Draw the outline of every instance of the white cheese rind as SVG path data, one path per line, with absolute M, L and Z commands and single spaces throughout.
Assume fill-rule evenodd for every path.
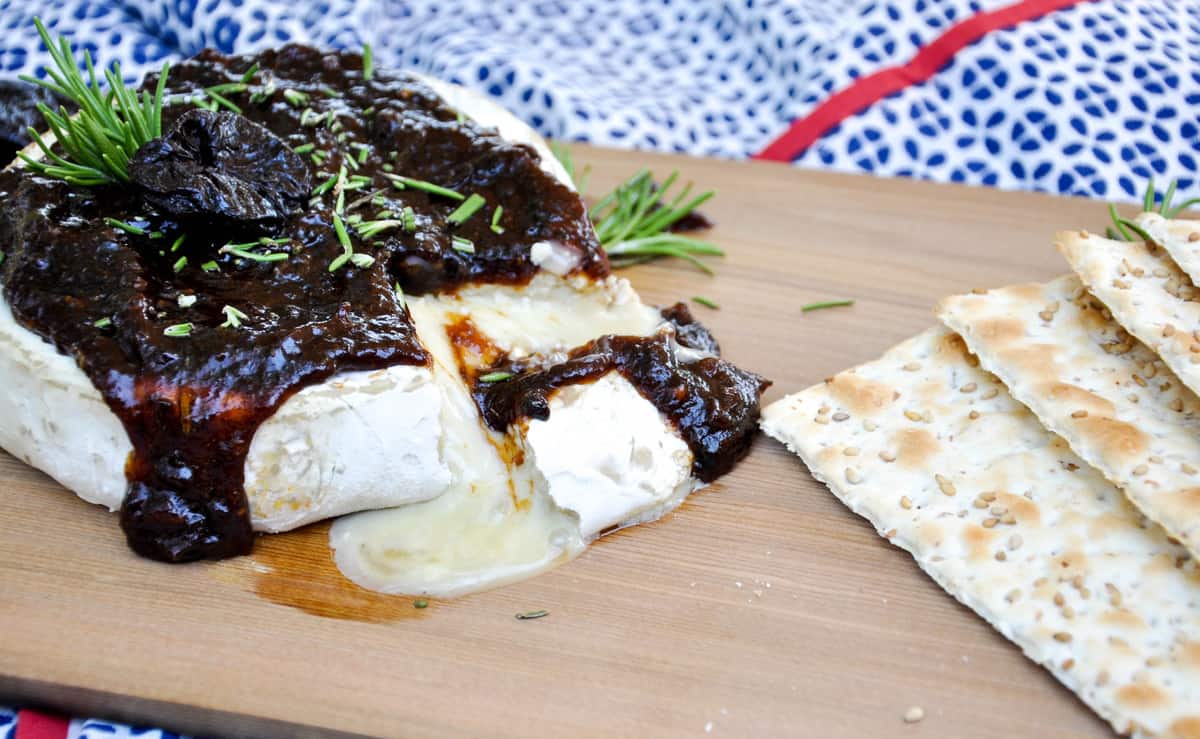
M 684 441 L 656 409 L 619 373 L 611 372 L 592 383 L 564 387 L 551 396 L 549 419 L 529 421 L 523 436 L 527 464 L 534 465 L 555 504 L 578 515 L 581 535 L 587 540 L 635 521 L 657 518 L 682 500 L 694 487 L 690 472 L 694 457 Z
M 397 366 L 382 371 L 346 373 L 298 392 L 258 429 L 246 459 L 245 484 L 255 530 L 278 532 L 351 511 L 427 499 L 438 495 L 449 483 L 449 471 L 440 458 L 437 442 L 440 431 L 437 396 L 428 367 Z M 80 368 L 43 339 L 17 323 L 6 301 L 0 298 L 0 402 L 0 447 L 49 475 L 87 501 L 118 510 L 126 490 L 124 463 L 133 448 L 121 423 Z

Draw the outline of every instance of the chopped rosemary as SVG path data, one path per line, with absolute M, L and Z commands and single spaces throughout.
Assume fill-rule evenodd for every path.
M 852 299 L 840 299 L 835 300 L 810 303 L 801 307 L 802 312 L 808 312 L 837 307 L 851 306 L 856 302 Z
M 333 216 L 333 223 L 336 235 L 344 252 L 334 259 L 329 266 L 328 271 L 335 272 L 347 263 L 354 254 L 353 247 L 348 233 L 340 216 L 335 212 Z
M 720 307 L 715 301 L 703 296 L 693 296 L 692 300 L 698 304 L 719 311 Z
M 180 308 L 191 308 L 197 301 L 197 296 L 193 294 L 180 294 L 177 298 L 177 303 Z
M 490 225 L 490 230 L 497 234 L 501 234 L 504 233 L 504 228 L 499 225 L 499 223 L 503 213 L 503 206 L 497 206 L 493 212 Z
M 496 371 L 480 376 L 478 379 L 479 382 L 488 383 L 492 383 L 507 380 L 513 377 L 513 373 L 505 371 Z
M 219 271 L 219 264 L 215 261 L 211 260 L 206 262 L 201 265 L 201 268 L 204 272 L 209 273 Z
M 402 218 L 404 226 L 404 230 L 411 233 L 416 231 L 416 218 L 414 208 L 406 206 L 402 212 Z
M 406 308 L 407 306 L 405 294 L 399 282 L 396 282 L 394 288 L 397 299 L 402 307 Z
M 393 174 L 388 174 L 387 176 L 393 183 L 394 187 L 399 190 L 412 189 L 426 192 L 431 194 L 438 195 L 461 201 L 465 199 L 463 195 L 453 190 L 424 181 Z
M 143 228 L 114 218 L 106 217 L 102 220 L 108 225 L 133 235 L 146 235 L 147 231 Z
M 89 78 L 85 80 L 74 57 L 70 42 L 62 35 L 55 44 L 40 18 L 34 17 L 35 26 L 54 64 L 42 69 L 47 79 L 22 76 L 23 81 L 42 86 L 71 101 L 78 107 L 78 113 L 70 116 L 62 106 L 56 112 L 44 104 L 37 105 L 50 131 L 63 149 L 65 156 L 55 154 L 39 133 L 30 127 L 29 134 L 44 155 L 44 160 L 36 161 L 24 153 L 17 154 L 29 169 L 35 173 L 64 180 L 76 185 L 86 186 L 128 181 L 127 167 L 130 158 L 142 144 L 161 135 L 161 109 L 169 64 L 164 64 L 154 94 L 143 91 L 139 100 L 137 92 L 125 86 L 119 64 L 115 63 L 103 73 L 108 87 L 107 92 L 101 91 L 90 53 L 85 51 L 83 57 Z
M 309 102 L 309 96 L 304 92 L 291 88 L 287 88 L 282 91 L 282 95 L 287 102 L 294 107 L 299 107 L 305 105 Z M 306 112 L 312 112 L 306 109 Z
M 248 320 L 248 316 L 237 308 L 230 305 L 224 305 L 221 312 L 225 315 L 226 320 L 219 326 L 223 328 L 240 328 L 242 320 Z
M 194 327 L 192 323 L 186 323 L 174 324 L 165 328 L 163 332 L 165 336 L 176 337 L 186 337 L 190 335 Z
M 276 87 L 274 81 L 270 81 L 263 87 L 259 89 L 251 95 L 250 102 L 254 104 L 259 104 L 264 102 L 273 96 L 276 91 Z
M 374 72 L 373 57 L 373 52 L 370 44 L 364 44 L 362 53 L 363 75 L 364 80 L 368 81 L 372 80 Z
M 248 250 L 258 245 L 258 242 L 252 242 L 247 244 L 235 244 L 229 243 L 223 246 L 219 251 L 222 253 L 228 253 L 240 258 L 261 262 L 276 262 L 288 260 L 289 255 L 285 252 L 273 252 L 259 253 Z
M 331 175 L 323 182 L 314 189 L 312 193 L 314 197 L 318 197 L 324 194 L 334 187 L 338 179 L 338 175 L 336 174 Z
M 451 213 L 447 217 L 447 221 L 451 224 L 456 226 L 460 225 L 469 219 L 486 204 L 486 200 L 480 195 L 473 193 L 464 201 Z
M 241 77 L 241 81 L 243 84 L 247 84 L 259 70 L 259 66 L 256 61 Z
M 206 88 L 203 93 L 211 100 L 219 106 L 224 107 L 237 114 L 242 114 L 242 109 L 219 92 L 217 88 Z
M 370 147 L 365 144 L 357 144 L 358 151 L 357 162 L 360 164 L 364 164 L 370 153 Z
M 365 269 L 371 267 L 375 262 L 375 258 L 372 256 L 361 252 L 357 252 L 349 256 L 351 263 L 360 268 Z
M 187 266 L 188 260 L 187 256 L 181 256 L 173 265 L 173 270 L 176 274 Z
M 538 619 L 549 615 L 549 611 L 544 609 L 515 614 L 515 618 L 519 620 L 527 620 Z
M 293 146 L 293 151 L 298 154 L 305 154 L 311 152 L 315 149 L 315 143 L 310 142 L 294 147 Z
M 93 322 L 93 326 L 97 328 L 103 329 L 108 327 L 112 325 L 112 320 L 108 317 L 104 317 Z
M 326 85 L 322 85 L 319 89 L 320 92 L 327 97 L 332 98 L 336 98 L 341 97 L 341 93 Z
M 368 240 L 385 231 L 403 226 L 403 221 L 392 219 L 379 219 L 381 220 L 363 221 L 355 226 L 356 230 L 361 237 Z
M 454 250 L 465 253 L 474 254 L 475 252 L 475 246 L 473 242 L 465 238 L 457 236 L 453 236 L 451 240 L 451 245 Z
M 0 252 L 0 265 L 2 265 L 6 257 L 6 253 Z
M 174 253 L 178 251 L 186 240 L 186 234 L 182 234 L 175 239 L 170 248 L 170 252 Z

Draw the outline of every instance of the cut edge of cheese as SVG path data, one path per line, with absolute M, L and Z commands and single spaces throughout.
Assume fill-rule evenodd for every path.
M 1200 625 L 1200 576 L 1195 563 L 1155 525 L 1145 523 L 1118 490 L 1072 453 L 1065 442 L 1048 431 L 969 355 L 959 337 L 939 327 L 900 344 L 882 357 L 766 407 L 760 426 L 796 453 L 843 504 L 869 521 L 888 542 L 910 552 L 919 566 L 950 594 L 972 609 L 1036 663 L 1042 665 L 1118 731 L 1141 737 L 1162 736 L 1194 737 L 1200 729 Z

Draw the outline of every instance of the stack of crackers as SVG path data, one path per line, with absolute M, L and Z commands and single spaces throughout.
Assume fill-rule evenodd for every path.
M 1146 241 L 1116 241 L 1083 231 L 1058 233 L 1056 245 L 1076 273 L 1044 284 L 1026 284 L 946 298 L 936 310 L 945 327 L 928 330 L 867 363 L 779 401 L 764 411 L 762 429 L 797 453 L 843 503 L 867 519 L 892 543 L 909 551 L 930 576 L 1056 676 L 1118 731 L 1138 736 L 1200 737 L 1200 464 L 1200 223 L 1143 212 L 1135 221 Z

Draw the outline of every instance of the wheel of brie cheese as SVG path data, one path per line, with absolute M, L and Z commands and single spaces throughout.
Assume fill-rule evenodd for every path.
M 161 134 L 129 159 L 129 182 L 82 186 L 34 172 L 19 162 L 0 175 L 4 262 L 0 263 L 0 447 L 52 476 L 83 499 L 119 512 L 128 543 L 140 555 L 175 562 L 246 554 L 253 545 L 252 531 L 279 532 L 338 515 L 330 534 L 337 564 L 355 583 L 386 592 L 451 596 L 529 576 L 576 555 L 597 535 L 662 516 L 697 487 L 726 471 L 748 450 L 765 381 L 718 358 L 716 341 L 679 306 L 661 312 L 642 303 L 627 281 L 613 275 L 570 178 L 539 136 L 509 113 L 474 93 L 436 80 L 364 69 L 361 55 L 290 46 L 247 57 L 206 52 L 169 70 Z

